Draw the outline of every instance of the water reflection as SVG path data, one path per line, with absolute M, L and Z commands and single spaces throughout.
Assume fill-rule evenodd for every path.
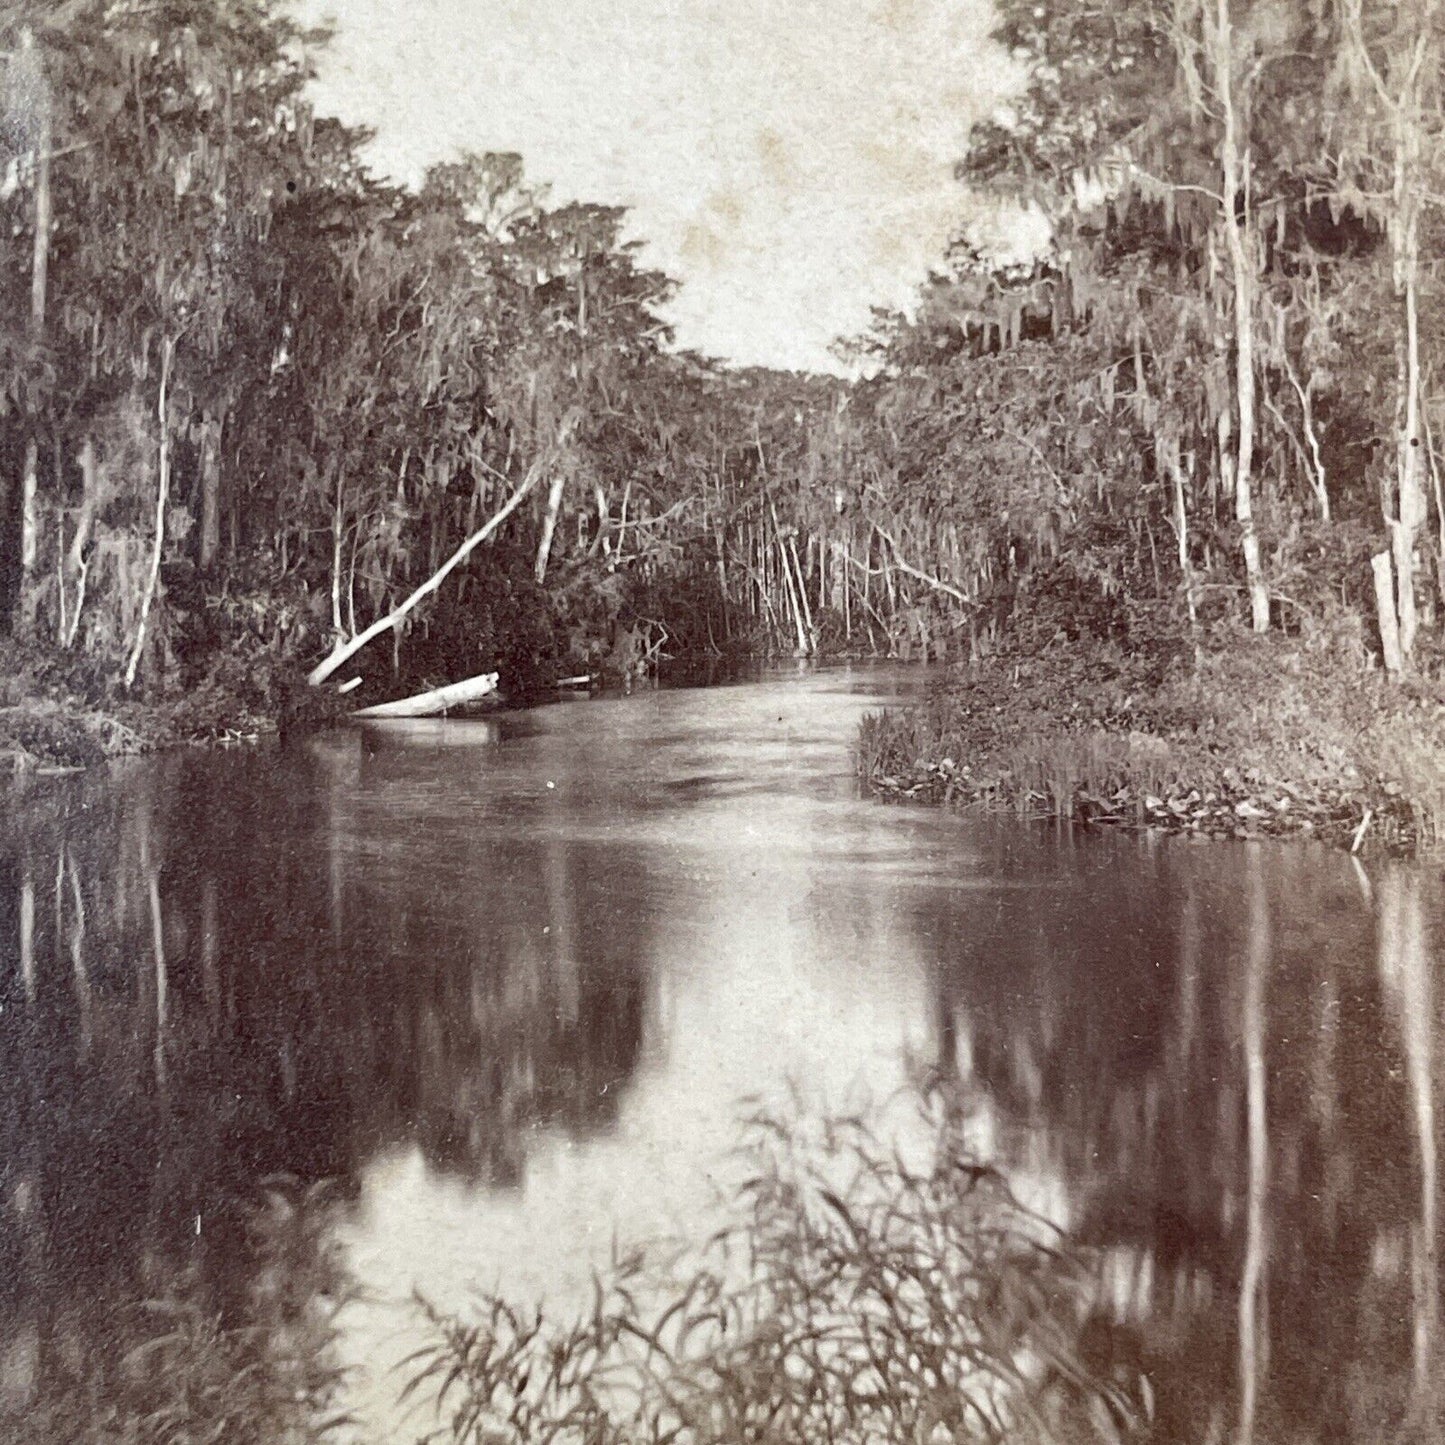
M 287 1179 L 268 1218 L 301 1221 L 315 1181 L 339 1182 L 283 1251 L 294 1294 L 328 1295 L 343 1262 L 372 1302 L 348 1308 L 337 1350 L 364 1370 L 354 1402 L 382 1417 L 395 1387 L 385 1367 L 411 1344 L 402 1304 L 415 1288 L 457 1307 L 473 1279 L 522 1295 L 580 1300 L 616 1242 L 696 1229 L 727 1183 L 738 1098 L 796 1091 L 839 1108 L 888 1097 L 914 1059 L 960 1090 L 975 1134 L 1030 1196 L 1100 1251 L 1108 1349 L 1137 1348 L 1157 1382 L 1160 1438 L 1365 1439 L 1435 1415 L 1439 1341 L 1438 993 L 1432 978 L 1443 900 L 1437 879 L 1304 847 L 1221 846 L 994 826 L 858 800 L 849 779 L 855 718 L 891 677 L 821 677 L 572 704 L 478 724 L 401 724 L 330 735 L 277 754 L 182 755 L 62 781 L 28 795 L 0 830 L 0 1403 L 22 1409 L 119 1350 L 114 1321 L 168 1280 L 224 1319 L 293 1321 L 302 1305 L 275 1306 L 278 1246 L 254 1229 L 262 1180 Z
M 1434 1039 L 1440 1022 L 1430 989 L 1440 893 L 1415 870 L 1387 867 L 1372 890 L 1349 860 L 1303 848 L 1138 847 L 1119 839 L 1047 848 L 1068 886 L 1050 894 L 1044 915 L 1029 915 L 1004 894 L 987 933 L 960 945 L 946 991 L 963 1058 L 984 1110 L 1006 1122 L 1005 1152 L 1058 1171 L 1076 1234 L 1111 1253 L 1115 1318 L 1138 1328 L 1179 1412 L 1160 1421 L 1164 1439 L 1189 1438 L 1203 1418 L 1248 1439 L 1258 1408 L 1262 1438 L 1380 1439 L 1410 1406 L 1412 1358 L 1417 1409 L 1435 1369 L 1438 1290 Z

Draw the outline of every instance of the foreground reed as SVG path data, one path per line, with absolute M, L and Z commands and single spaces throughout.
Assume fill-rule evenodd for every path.
M 750 1121 L 741 1208 L 704 1248 L 660 1261 L 629 1255 L 596 1281 L 591 1310 L 565 1322 L 487 1293 L 464 1318 L 426 1307 L 433 1340 L 412 1359 L 408 1395 L 436 1400 L 441 1438 L 463 1445 L 546 1442 L 562 1445 L 732 1445 L 736 1442 L 883 1442 L 1125 1440 L 1147 1426 L 1148 1386 L 1094 1374 L 1082 1349 L 1095 1282 L 1087 1262 L 1015 1198 L 999 1174 L 960 1152 L 952 1124 L 938 1121 L 929 1165 L 913 1168 L 856 1118 L 809 1129 L 760 1116 Z

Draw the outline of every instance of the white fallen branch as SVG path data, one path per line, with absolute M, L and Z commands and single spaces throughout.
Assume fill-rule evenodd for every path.
M 495 691 L 498 684 L 498 673 L 490 672 L 405 698 L 364 708 L 351 715 L 356 718 L 396 718 L 432 716 L 478 700 Z

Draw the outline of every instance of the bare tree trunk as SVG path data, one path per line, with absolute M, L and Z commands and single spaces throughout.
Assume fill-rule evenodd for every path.
M 21 529 L 20 561 L 21 565 L 20 610 L 22 628 L 25 633 L 34 633 L 39 610 L 39 535 L 38 448 L 34 437 L 27 440 L 22 474 L 20 519 Z
M 1222 173 L 1222 218 L 1233 283 L 1236 387 L 1238 431 L 1235 465 L 1235 516 L 1240 529 L 1253 629 L 1261 634 L 1269 629 L 1269 593 L 1264 577 L 1253 509 L 1252 474 L 1256 421 L 1256 383 L 1254 357 L 1254 307 L 1253 220 L 1248 208 L 1247 186 L 1249 159 L 1241 145 L 1233 75 L 1233 54 L 1230 0 L 1217 0 L 1212 66 L 1223 125 L 1220 150 Z M 1246 209 L 1243 222 L 1238 212 L 1243 199 Z
M 550 486 L 541 537 L 539 543 L 534 572 L 535 579 L 539 585 L 544 581 L 567 479 L 565 470 L 559 468 Z
M 500 509 L 479 529 L 466 539 L 439 568 L 398 606 L 349 641 L 341 644 L 308 675 L 308 681 L 313 687 L 324 682 L 364 646 L 400 621 L 424 598 L 437 590 L 448 575 L 469 556 L 472 551 L 493 534 L 529 494 L 540 475 L 541 466 L 539 461 Z
M 51 127 L 48 106 L 43 100 L 36 161 L 35 233 L 33 243 L 29 334 L 32 345 L 38 345 L 44 335 L 47 299 L 49 250 L 52 216 L 51 181 Z M 38 484 L 38 444 L 34 434 L 27 440 L 21 490 L 21 580 L 20 589 L 22 626 L 28 632 L 35 628 L 39 603 L 39 560 L 40 504 Z M 33 43 L 27 28 L 21 43 L 27 50 Z
M 725 640 L 731 636 L 729 587 L 726 560 L 723 522 L 719 520 L 714 523 L 714 535 L 717 571 L 719 582 L 722 616 Z
M 1396 417 L 1397 459 L 1393 506 L 1388 481 L 1381 477 L 1382 506 L 1395 569 L 1395 613 L 1401 659 L 1407 665 L 1414 649 L 1417 626 L 1414 550 L 1418 532 L 1428 514 L 1423 478 L 1418 286 L 1420 257 L 1419 222 L 1426 186 L 1425 106 L 1438 78 L 1437 0 L 1424 0 L 1399 10 L 1409 27 L 1407 44 L 1378 65 L 1363 30 L 1360 0 L 1348 0 L 1344 7 L 1345 28 L 1353 48 L 1353 58 L 1372 93 L 1371 103 L 1378 102 L 1390 119 L 1391 189 L 1382 213 L 1391 244 L 1393 288 L 1398 305 Z
M 220 529 L 220 451 L 224 422 L 207 413 L 202 421 L 200 466 L 201 480 L 201 512 L 198 562 L 201 570 L 206 571 L 213 565 L 219 547 Z
M 1172 437 L 1161 443 L 1162 458 L 1173 485 L 1174 519 L 1178 562 L 1191 632 L 1198 633 L 1198 623 L 1195 581 L 1190 555 L 1185 483 L 1178 438 Z
M 1312 397 L 1313 377 L 1309 385 L 1302 384 L 1294 368 L 1286 356 L 1285 365 L 1287 375 L 1300 403 L 1304 436 L 1308 445 L 1310 462 L 1309 477 L 1320 511 L 1320 519 L 1327 523 L 1331 520 L 1331 506 L 1328 489 L 1327 473 L 1314 416 Z
M 345 496 L 340 463 L 337 459 L 332 523 L 331 611 L 334 635 L 339 639 L 345 636 L 341 613 L 341 592 L 342 556 L 344 536 Z
M 797 652 L 798 656 L 807 656 L 810 651 L 809 640 L 804 624 L 802 611 L 797 594 L 797 590 L 775 507 L 770 500 L 769 505 L 777 546 L 778 561 L 784 584 L 784 590 L 794 622 Z
M 1397 517 L 1389 523 L 1395 564 L 1401 654 L 1407 661 L 1413 653 L 1417 624 L 1414 578 L 1414 552 L 1418 532 L 1427 512 L 1423 481 L 1420 402 L 1420 359 L 1417 284 L 1419 262 L 1417 225 L 1412 215 L 1402 239 L 1399 273 L 1403 293 L 1404 331 L 1401 365 L 1402 416 L 1397 449 Z
M 797 589 L 803 616 L 806 625 L 809 653 L 814 649 L 812 641 L 815 631 L 813 613 L 807 593 L 806 581 L 796 545 L 795 536 L 790 536 L 787 541 L 797 581 Z
M 1442 485 L 1439 451 L 1430 418 L 1429 406 L 1421 405 L 1421 417 L 1424 449 L 1436 514 L 1437 535 L 1436 578 L 1437 596 L 1445 602 L 1445 489 Z M 1422 376 L 1422 395 L 1429 395 L 1432 382 L 1430 376 Z
M 1388 672 L 1397 676 L 1402 671 L 1403 661 L 1398 626 L 1391 554 L 1383 551 L 1371 557 L 1378 624 L 1381 640 L 1383 662 Z
M 82 446 L 79 458 L 83 485 L 81 509 L 62 570 L 62 590 L 69 582 L 73 604 L 62 631 L 61 642 L 67 648 L 73 647 L 78 635 L 85 598 L 89 560 L 87 554 L 99 501 L 100 484 L 94 444 L 88 437 Z
M 168 416 L 168 390 L 175 343 L 169 336 L 162 340 L 158 409 L 160 430 L 157 492 L 154 541 L 151 563 L 143 596 L 137 631 L 125 675 L 126 688 L 133 686 L 144 649 L 149 616 L 157 588 L 165 538 L 165 517 L 169 499 L 170 475 L 170 434 Z

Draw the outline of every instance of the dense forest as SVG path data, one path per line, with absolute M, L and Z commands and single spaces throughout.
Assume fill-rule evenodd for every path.
M 1049 218 L 1053 244 L 1029 266 L 1002 268 L 963 231 L 908 315 L 878 315 L 871 335 L 846 342 L 856 380 L 735 370 L 672 347 L 662 313 L 673 283 L 645 266 L 615 206 L 551 203 L 515 155 L 486 154 L 435 167 L 414 190 L 383 184 L 363 164 L 366 135 L 314 114 L 305 87 L 318 44 L 266 0 L 27 3 L 6 6 L 0 266 L 8 319 L 0 346 L 0 587 L 13 646 L 110 695 L 256 694 L 269 658 L 379 697 L 496 668 L 516 688 L 576 673 L 635 676 L 664 658 L 749 653 L 979 657 L 1023 634 L 1100 638 L 1173 657 L 1241 646 L 1247 632 L 1281 631 L 1337 663 L 1417 677 L 1431 672 L 1445 572 L 1441 405 L 1442 9 L 1434 0 L 1150 0 L 1104 11 L 1072 0 L 1003 0 L 997 35 L 1030 79 L 1009 110 L 976 129 L 960 182 Z

